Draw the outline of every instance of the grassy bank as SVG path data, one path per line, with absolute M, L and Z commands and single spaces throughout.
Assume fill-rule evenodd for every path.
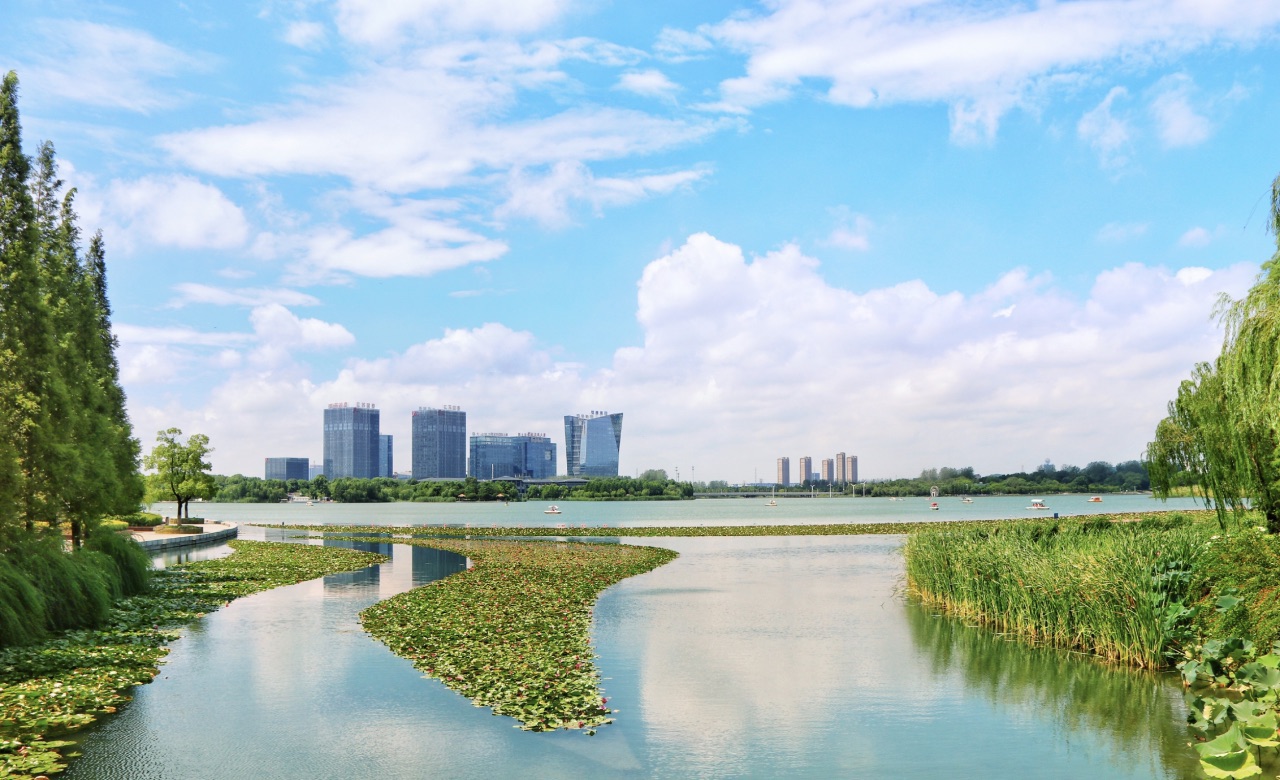
M 37 644 L 0 650 L 0 777 L 27 778 L 59 771 L 66 766 L 62 751 L 72 744 L 62 739 L 125 703 L 131 686 L 149 682 L 157 672 L 157 666 L 180 627 L 240 596 L 333 573 L 357 569 L 386 559 L 382 556 L 341 549 L 276 543 L 232 541 L 236 552 L 227 558 L 181 565 L 154 573 L 148 593 L 121 600 L 111 608 L 105 624 L 96 629 L 61 632 Z
M 623 579 L 651 570 L 675 558 L 677 553 L 665 549 L 624 545 L 540 542 L 412 540 L 412 544 L 453 551 L 473 560 L 473 568 L 373 605 L 360 614 L 365 628 L 399 655 L 411 659 L 415 667 L 497 714 L 512 716 L 527 730 L 588 729 L 611 722 L 607 698 L 602 696 L 589 635 L 592 608 L 600 592 Z

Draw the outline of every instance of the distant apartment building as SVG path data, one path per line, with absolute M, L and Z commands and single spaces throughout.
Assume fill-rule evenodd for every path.
M 390 478 L 394 476 L 393 461 L 393 435 L 387 434 L 383 434 L 379 436 L 378 469 L 378 476 Z
M 820 474 L 820 478 L 830 484 L 835 482 L 834 459 L 824 459 L 821 461 Z
M 467 425 L 466 412 L 455 406 L 443 406 L 439 408 L 423 407 L 412 413 L 412 456 L 411 471 L 413 479 L 445 478 L 462 479 L 467 475 Z
M 330 480 L 344 477 L 373 478 L 379 475 L 380 413 L 374 405 L 365 403 L 350 405 L 343 403 L 333 403 L 324 410 L 324 474 Z
M 305 481 L 309 479 L 309 459 L 294 457 L 266 457 L 265 462 L 265 480 L 280 480 L 285 481 L 293 479 Z
M 567 474 L 571 477 L 617 476 L 619 472 L 619 455 L 623 413 L 612 414 L 602 411 L 593 411 L 587 414 L 564 416 L 566 445 Z
M 556 445 L 543 433 L 523 433 L 510 436 L 504 433 L 473 434 L 470 438 L 468 474 L 482 480 L 511 478 L 534 479 L 548 479 L 556 476 Z
M 799 483 L 811 481 L 815 478 L 812 465 L 812 458 L 808 456 L 804 456 L 799 459 Z
M 847 481 L 854 484 L 858 483 L 858 458 L 855 454 L 847 457 L 846 464 L 846 473 Z
M 790 461 L 789 457 L 781 457 L 777 459 L 777 476 L 776 483 L 781 486 L 785 487 L 791 485 L 790 474 Z
M 840 452 L 836 454 L 835 463 L 835 482 L 843 484 L 848 482 L 846 468 L 847 464 L 846 453 Z

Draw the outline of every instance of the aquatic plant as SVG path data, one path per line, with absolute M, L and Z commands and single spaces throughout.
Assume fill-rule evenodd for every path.
M 183 564 L 155 573 L 149 592 L 120 601 L 111 609 L 107 623 L 99 629 L 62 632 L 39 644 L 0 650 L 0 777 L 25 778 L 61 771 L 67 762 L 62 750 L 73 744 L 60 738 L 85 726 L 129 700 L 128 689 L 152 680 L 170 642 L 178 637 L 178 628 L 240 596 L 333 573 L 361 568 L 385 560 L 385 556 L 336 548 L 233 540 L 234 555 L 222 559 Z M 0 562 L 0 620 L 3 620 L 7 564 Z
M 411 544 L 456 552 L 474 561 L 474 567 L 369 607 L 360 614 L 364 628 L 398 654 L 412 660 L 416 668 L 471 699 L 474 704 L 517 719 L 525 730 L 584 729 L 591 735 L 596 727 L 611 722 L 607 698 L 602 696 L 589 635 L 592 607 L 601 591 L 622 580 L 648 571 L 678 557 L 668 549 L 625 545 L 539 542 L 411 540 Z
M 1246 778 L 1260 774 L 1264 749 L 1280 750 L 1277 716 L 1280 705 L 1280 644 L 1273 646 L 1271 653 L 1260 654 L 1253 641 L 1237 638 L 1207 641 L 1192 657 L 1178 665 L 1186 691 L 1185 697 L 1190 710 L 1188 723 L 1204 736 L 1204 741 L 1194 745 L 1203 771 L 1212 778 Z M 1228 611 L 1238 599 L 1229 596 L 1219 599 L 1217 611 Z

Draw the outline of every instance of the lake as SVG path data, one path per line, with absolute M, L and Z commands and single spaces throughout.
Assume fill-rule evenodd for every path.
M 401 545 L 352 545 L 391 554 L 389 563 L 246 597 L 203 619 L 178 641 L 155 683 L 137 688 L 135 701 L 82 736 L 83 757 L 72 762 L 67 778 L 619 777 L 1197 778 L 1178 688 L 1169 677 L 1110 668 L 1074 654 L 1023 645 L 907 604 L 901 597 L 901 536 L 636 539 L 679 551 L 679 560 L 606 590 L 596 608 L 593 636 L 606 692 L 618 720 L 591 737 L 579 732 L 525 733 L 419 673 L 362 632 L 356 614 L 366 605 L 459 569 L 465 562 L 452 554 Z M 634 507 L 663 511 L 673 524 L 750 516 L 746 500 L 582 506 L 584 512 L 600 508 L 614 524 Z M 272 516 L 339 516 L 347 507 L 270 507 Z M 408 505 L 435 518 L 459 511 L 450 505 Z M 282 538 L 286 531 L 245 528 L 245 538 Z M 706 517 L 674 507 L 709 507 L 727 514 Z M 379 515 L 388 524 L 412 515 Z

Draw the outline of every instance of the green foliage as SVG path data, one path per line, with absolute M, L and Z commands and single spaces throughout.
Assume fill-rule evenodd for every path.
M 178 524 L 176 525 L 165 525 L 157 526 L 153 532 L 159 534 L 196 534 L 203 533 L 203 527 L 199 525 Z
M 108 520 L 116 520 L 125 523 L 126 527 L 154 527 L 163 523 L 163 517 L 157 514 L 146 512 L 137 512 L 132 514 L 122 515 L 106 518 Z
M 1263 513 L 1269 532 L 1280 533 L 1280 429 L 1276 422 L 1280 415 L 1280 251 L 1265 263 L 1255 285 L 1238 301 L 1222 298 L 1217 311 L 1225 330 L 1222 350 L 1214 362 L 1196 364 L 1191 378 L 1182 382 L 1165 418 L 1158 425 L 1147 453 L 1154 491 L 1160 496 L 1171 495 L 1177 473 L 1190 472 L 1196 485 L 1218 512 L 1223 529 L 1229 512 L 1238 517 L 1252 507 Z M 1272 223 L 1280 225 L 1280 176 L 1272 185 Z
M 940 495 L 989 495 L 1012 494 L 1029 495 L 1055 493 L 1108 493 L 1147 490 L 1150 486 L 1145 464 L 1135 460 L 1114 465 L 1105 461 L 1093 461 L 1083 468 L 1067 465 L 1061 468 L 1045 469 L 1007 474 L 976 475 L 972 467 L 931 469 L 924 470 L 919 478 L 886 480 L 868 484 L 867 494 L 876 497 L 903 496 L 928 496 L 933 486 L 938 486 Z
M 1237 638 L 1208 641 L 1178 667 L 1186 689 L 1185 698 L 1189 708 L 1188 723 L 1208 739 L 1195 745 L 1204 773 L 1213 778 L 1247 778 L 1261 773 L 1262 750 L 1280 748 L 1277 719 L 1280 708 L 1280 645 L 1273 647 L 1271 654 L 1260 654 L 1253 641 Z
M 268 480 L 256 477 L 247 477 L 239 474 L 230 476 L 214 476 L 214 490 L 211 501 L 227 503 L 277 503 L 287 498 L 290 492 L 286 482 L 279 480 Z
M 191 434 L 184 442 L 180 440 L 183 431 L 174 427 L 157 432 L 156 444 L 150 453 L 143 458 L 143 466 L 155 471 L 151 483 L 155 491 L 178 504 L 178 517 L 189 517 L 189 502 L 194 498 L 210 498 L 216 485 L 210 472 L 210 464 L 205 460 L 211 451 L 208 436 L 201 434 Z
M 129 688 L 152 680 L 168 643 L 178 636 L 176 630 L 237 597 L 330 574 L 361 568 L 385 560 L 385 556 L 342 549 L 287 544 L 232 541 L 236 554 L 223 559 L 178 565 L 156 573 L 152 589 L 146 594 L 117 602 L 106 624 L 98 630 L 64 632 L 35 645 L 0 650 L 0 777 L 28 778 L 60 771 L 67 765 L 61 750 L 73 744 L 61 738 L 114 711 L 128 699 Z M 0 558 L 0 627 L 5 619 L 6 561 Z
M 44 598 L 24 572 L 15 566 L 8 556 L 0 556 L 0 647 L 32 643 L 44 637 L 47 632 L 45 621 L 46 607 Z
M 413 660 L 415 667 L 498 714 L 514 716 L 526 730 L 589 729 L 611 722 L 607 699 L 600 695 L 600 681 L 589 639 L 592 606 L 601 591 L 625 578 L 646 572 L 677 557 L 667 549 L 618 545 L 532 542 L 412 540 L 412 544 L 456 552 L 474 561 L 473 568 L 373 605 L 360 614 L 364 627 L 399 655 Z
M 6 556 L 42 596 L 44 609 L 43 624 L 48 630 L 55 631 L 96 626 L 105 620 L 119 586 L 113 576 L 113 565 L 105 556 L 87 551 L 68 554 L 61 549 L 60 540 L 52 539 L 28 543 L 20 550 Z
M 151 559 L 147 552 L 129 536 L 110 531 L 99 525 L 90 535 L 85 545 L 86 550 L 99 552 L 110 558 L 114 567 L 115 579 L 119 584 L 121 595 L 127 597 L 144 593 L 148 588 L 152 571 Z
M 1208 637 L 1246 636 L 1263 647 L 1280 640 L 1280 538 L 1250 529 L 1220 535 L 1209 543 L 1209 554 L 1196 570 L 1191 585 L 1192 596 L 1202 607 L 1196 621 L 1199 632 Z M 1220 600 L 1229 597 L 1235 599 L 1228 609 L 1217 609 Z
M 1065 521 L 1017 524 L 960 530 L 936 526 L 910 534 L 905 549 L 908 593 L 916 599 L 1009 633 L 1141 667 L 1158 668 L 1190 638 L 1188 628 L 1196 613 L 1187 602 L 1191 574 L 1203 554 L 1209 529 L 1190 525 L 1162 528 L 1090 518 L 1082 522 Z

